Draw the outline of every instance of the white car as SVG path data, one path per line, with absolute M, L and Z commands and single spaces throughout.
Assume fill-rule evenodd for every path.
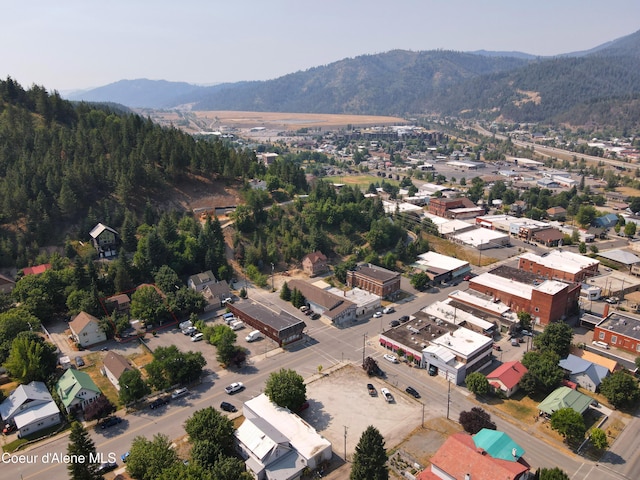
M 231 384 L 225 388 L 225 392 L 230 395 L 240 391 L 244 389 L 244 385 L 240 382 L 236 382 Z
M 383 396 L 388 403 L 390 403 L 394 400 L 392 395 L 390 391 L 386 388 L 381 388 L 381 390 L 380 390 Z
M 373 314 L 373 318 L 378 318 L 382 317 L 382 313 L 378 311 Z
M 392 363 L 398 363 L 398 360 L 396 356 L 391 354 L 385 354 L 384 353 L 383 358 Z
M 172 399 L 176 399 L 180 398 L 189 394 L 189 390 L 186 388 L 180 388 L 172 392 L 171 397 Z

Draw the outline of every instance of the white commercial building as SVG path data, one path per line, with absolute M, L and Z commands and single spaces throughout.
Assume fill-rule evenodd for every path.
M 470 273 L 470 266 L 468 262 L 430 251 L 419 255 L 417 260 L 412 267 L 425 272 L 430 277 L 432 281 L 437 282 L 447 281 L 457 277 L 460 277 Z
M 479 250 L 483 250 L 491 248 L 497 248 L 507 246 L 510 244 L 510 238 L 508 234 L 501 233 L 495 230 L 491 230 L 484 228 L 477 228 L 473 230 L 469 230 L 449 236 L 453 241 L 470 246 Z

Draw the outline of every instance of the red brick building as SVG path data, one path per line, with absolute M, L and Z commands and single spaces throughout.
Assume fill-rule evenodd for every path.
M 542 256 L 529 252 L 520 256 L 518 267 L 521 270 L 527 271 L 544 278 L 558 280 L 566 282 L 583 282 L 588 278 L 598 274 L 599 261 L 583 255 L 559 249 L 555 249 Z
M 453 198 L 446 198 L 442 197 L 440 198 L 434 198 L 430 199 L 428 209 L 429 213 L 446 218 L 454 218 L 454 214 L 450 210 L 456 209 L 477 207 L 472 201 L 465 197 Z
M 303 271 L 311 277 L 327 271 L 328 269 L 327 258 L 321 251 L 317 251 L 307 255 L 302 259 L 302 263 Z
M 347 286 L 354 288 L 357 287 L 381 297 L 386 297 L 391 296 L 400 290 L 400 273 L 390 271 L 381 267 L 368 264 L 359 265 L 353 270 L 348 271 L 346 277 Z
M 580 292 L 580 284 L 576 283 L 572 284 L 565 283 L 554 280 L 538 279 L 533 275 L 517 269 L 502 266 L 473 278 L 469 282 L 470 288 L 502 302 L 515 312 L 525 311 L 530 313 L 534 322 L 541 325 L 546 325 L 551 322 L 562 320 L 576 311 Z
M 593 338 L 594 341 L 603 342 L 611 346 L 622 349 L 636 355 L 640 355 L 640 318 L 619 312 L 615 312 L 608 315 L 595 327 Z

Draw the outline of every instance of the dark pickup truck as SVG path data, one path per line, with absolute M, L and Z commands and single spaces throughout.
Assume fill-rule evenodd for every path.
M 375 396 L 377 395 L 377 391 L 373 385 L 374 384 L 368 383 L 367 385 L 367 389 L 370 396 Z

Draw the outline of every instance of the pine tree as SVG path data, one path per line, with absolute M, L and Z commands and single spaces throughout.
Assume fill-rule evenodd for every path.
M 349 480 L 389 480 L 389 475 L 387 461 L 387 456 L 384 439 L 378 430 L 374 426 L 369 426 L 362 435 L 356 448 Z
M 67 469 L 72 480 L 95 480 L 103 478 L 96 472 L 98 464 L 89 462 L 90 456 L 95 456 L 96 452 L 96 448 L 94 443 L 85 429 L 79 422 L 73 422 L 71 426 L 71 432 L 69 438 L 70 442 L 67 448 L 67 454 L 76 458 L 84 458 L 85 462 L 71 462 L 67 465 Z
M 291 291 L 288 286 L 287 282 L 284 282 L 284 283 L 281 290 L 280 297 L 282 300 L 286 301 L 290 301 L 291 299 Z

